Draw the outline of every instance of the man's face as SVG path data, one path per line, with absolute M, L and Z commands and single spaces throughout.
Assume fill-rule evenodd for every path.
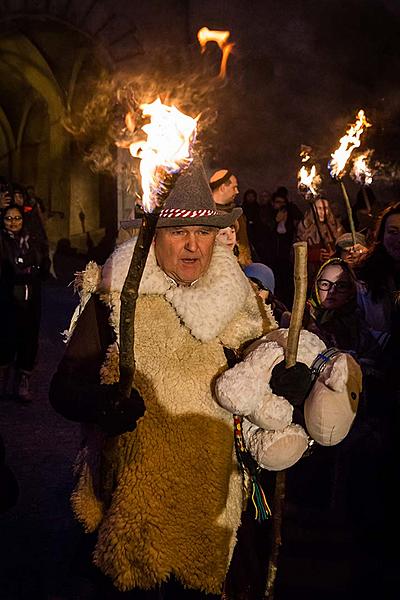
M 286 207 L 286 201 L 284 198 L 277 196 L 271 201 L 272 205 L 275 210 L 279 210 L 284 207 Z
M 155 251 L 157 262 L 160 267 L 164 272 L 175 280 L 178 284 L 189 285 L 201 277 L 208 269 L 212 256 L 215 239 L 218 229 L 210 227 L 200 226 L 187 226 L 183 227 L 170 227 L 158 229 L 155 238 Z
M 237 179 L 233 174 L 228 181 L 221 186 L 221 196 L 218 201 L 223 204 L 228 204 L 232 203 L 239 192 Z

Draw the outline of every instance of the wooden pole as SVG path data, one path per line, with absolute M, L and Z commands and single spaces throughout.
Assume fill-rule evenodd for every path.
M 293 306 L 288 335 L 286 354 L 285 358 L 286 368 L 289 368 L 296 363 L 297 352 L 307 294 L 307 242 L 297 242 L 293 245 L 295 258 L 294 267 L 294 275 L 295 289 Z M 286 471 L 282 470 L 277 473 L 276 477 L 273 506 L 272 529 L 272 545 L 268 568 L 267 582 L 264 596 L 265 600 L 273 600 L 274 596 L 275 584 L 278 567 L 279 554 L 282 543 L 282 527 L 286 486 Z
M 303 315 L 307 296 L 307 251 L 308 249 L 307 242 L 297 242 L 293 244 L 295 261 L 294 264 L 294 279 L 295 289 L 293 306 L 288 335 L 286 354 L 285 359 L 287 369 L 296 364 L 297 351 L 300 333 L 302 326 Z
M 371 215 L 371 206 L 366 189 L 366 185 L 362 185 L 362 191 L 363 197 L 368 213 L 368 215 Z
M 153 238 L 158 219 L 159 212 L 144 213 L 142 222 L 128 271 L 121 294 L 120 331 L 120 350 L 119 361 L 120 373 L 119 388 L 121 393 L 126 397 L 130 396 L 135 370 L 134 345 L 134 324 L 136 304 L 139 293 L 139 286 Z
M 344 184 L 342 179 L 340 177 L 339 181 L 345 202 L 348 217 L 349 221 L 353 245 L 354 247 L 356 244 L 356 236 L 355 229 L 352 212 L 350 201 Z

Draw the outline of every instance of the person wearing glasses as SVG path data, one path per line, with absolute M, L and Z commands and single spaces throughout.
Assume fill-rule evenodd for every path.
M 315 333 L 329 346 L 334 346 L 343 351 L 349 351 L 358 359 L 371 355 L 371 351 L 375 352 L 377 345 L 358 306 L 358 293 L 359 285 L 352 269 L 345 260 L 338 258 L 332 258 L 324 263 L 319 270 L 314 281 L 307 306 L 305 327 Z
M 41 280 L 48 272 L 48 260 L 41 243 L 28 233 L 24 225 L 24 213 L 21 206 L 11 205 L 3 211 L 0 228 L 0 329 L 1 333 L 0 350 L 0 397 L 4 399 L 9 393 L 19 401 L 30 402 L 32 398 L 29 386 L 29 381 L 37 356 L 41 310 Z

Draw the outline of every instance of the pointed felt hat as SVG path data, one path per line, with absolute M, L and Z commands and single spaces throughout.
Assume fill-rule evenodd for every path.
M 157 227 L 207 226 L 221 228 L 230 227 L 242 214 L 241 208 L 235 208 L 230 212 L 217 210 L 201 159 L 196 155 L 190 166 L 179 175 L 175 184 L 167 198 L 158 220 Z M 123 228 L 136 227 L 140 226 L 140 218 L 129 221 L 124 221 L 120 224 Z

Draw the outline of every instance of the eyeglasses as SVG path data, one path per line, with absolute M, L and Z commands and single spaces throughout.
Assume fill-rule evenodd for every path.
M 338 293 L 344 293 L 352 288 L 351 282 L 341 281 L 332 282 L 325 279 L 321 279 L 317 281 L 317 286 L 319 290 L 326 291 L 333 289 L 337 290 Z
M 5 215 L 4 220 L 8 222 L 14 221 L 18 221 L 17 222 L 22 220 L 22 217 L 20 216 L 6 216 Z

